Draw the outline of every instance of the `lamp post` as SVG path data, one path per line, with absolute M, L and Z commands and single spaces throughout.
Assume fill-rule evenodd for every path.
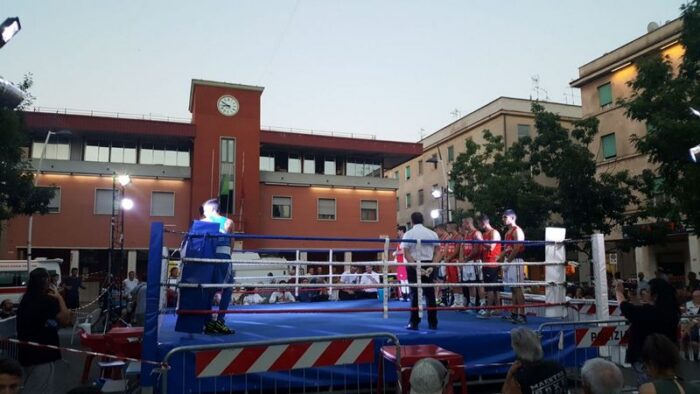
M 434 189 L 432 192 L 433 197 L 436 199 L 440 198 L 441 204 L 441 209 L 445 210 L 444 220 L 448 222 L 452 221 L 452 214 L 450 206 L 450 201 L 449 196 L 450 192 L 446 166 L 442 158 L 441 153 L 439 148 L 437 148 L 437 155 L 430 158 L 425 162 L 432 163 L 437 167 L 437 164 L 440 163 L 442 168 L 443 178 L 444 178 L 445 186 L 438 189 Z M 443 196 L 446 199 L 444 207 L 443 204 Z M 432 211 L 431 216 L 432 218 Z
M 123 251 L 124 233 L 123 228 L 124 224 L 124 211 L 133 208 L 133 200 L 124 198 L 124 188 L 131 183 L 131 179 L 129 175 L 125 174 L 119 174 L 114 173 L 112 177 L 112 194 L 111 207 L 110 230 L 110 241 L 108 253 L 107 276 L 108 281 L 105 285 L 107 290 L 106 317 L 104 328 L 105 333 L 111 323 L 112 301 L 112 287 L 114 283 L 113 266 L 115 243 L 115 231 L 117 216 L 116 208 L 119 206 L 120 228 L 119 240 L 120 246 L 120 264 L 123 263 Z M 120 186 L 119 193 L 119 202 L 117 205 L 117 182 Z M 119 299 L 121 305 L 121 290 L 120 288 Z
M 42 149 L 38 166 L 37 165 L 33 186 L 35 190 L 38 185 L 38 181 L 40 173 L 42 168 L 43 160 L 46 154 L 46 148 L 50 139 L 51 135 L 64 136 L 70 136 L 72 133 L 68 130 L 60 130 L 55 132 L 50 130 L 47 133 Z M 32 250 L 33 219 L 33 214 L 30 214 L 28 224 L 27 249 L 27 270 L 28 274 L 31 270 Z
M 5 20 L 0 27 L 0 49 L 8 42 L 21 30 L 21 26 L 20 21 L 18 17 L 10 17 Z

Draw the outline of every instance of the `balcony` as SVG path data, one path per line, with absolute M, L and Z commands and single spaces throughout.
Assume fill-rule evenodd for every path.
M 398 180 L 394 179 L 373 177 L 346 176 L 279 172 L 272 172 L 260 171 L 260 183 L 293 186 L 309 186 L 332 187 L 386 190 L 398 190 Z
M 191 176 L 191 167 L 184 167 L 157 165 L 148 165 L 121 163 L 101 162 L 93 162 L 66 160 L 58 160 L 44 159 L 42 165 L 41 169 L 43 173 L 53 173 L 102 176 L 111 176 L 116 173 L 122 173 L 137 177 L 176 179 L 189 179 Z M 29 161 L 35 171 L 38 164 L 39 159 L 34 159 Z

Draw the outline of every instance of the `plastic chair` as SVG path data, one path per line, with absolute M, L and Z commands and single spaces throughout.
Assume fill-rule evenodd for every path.
M 89 334 L 93 333 L 92 332 L 92 326 L 96 322 L 100 315 L 101 310 L 98 308 L 87 314 L 80 313 L 76 316 L 73 327 L 73 330 L 71 338 L 71 346 L 74 342 L 76 332 L 77 333 L 81 330 L 85 331 Z

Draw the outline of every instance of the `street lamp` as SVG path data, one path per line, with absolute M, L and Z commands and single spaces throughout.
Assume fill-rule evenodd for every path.
M 21 29 L 21 25 L 18 17 L 10 18 L 6 19 L 0 27 L 0 49 L 15 36 Z
M 117 222 L 119 218 L 119 253 L 118 267 L 117 271 L 121 272 L 124 264 L 124 211 L 131 210 L 134 206 L 134 200 L 124 197 L 125 191 L 125 187 L 130 184 L 132 180 L 128 174 L 118 174 L 114 173 L 112 177 L 112 210 L 110 222 L 110 240 L 108 253 L 107 272 L 107 278 L 109 278 L 109 283 L 105 283 L 108 293 L 106 305 L 107 309 L 105 325 L 105 333 L 111 323 L 112 306 L 112 290 L 114 274 L 113 271 L 113 266 L 115 247 L 115 241 Z M 121 306 L 122 295 L 120 286 L 119 295 L 119 302 Z M 119 198 L 116 197 L 118 192 Z M 119 212 L 116 211 L 119 207 Z
M 39 163 L 36 169 L 36 173 L 34 177 L 34 189 L 36 189 L 38 185 L 38 181 L 43 162 L 46 152 L 46 148 L 52 135 L 61 136 L 69 136 L 72 134 L 70 130 L 60 130 L 55 132 L 50 130 L 47 133 L 42 149 L 40 157 Z M 31 272 L 32 248 L 33 219 L 33 215 L 30 213 L 28 224 L 27 251 L 27 269 L 28 273 Z
M 430 215 L 433 220 L 438 219 L 440 215 L 440 209 L 434 209 L 430 211 Z
M 441 153 L 439 147 L 437 149 L 437 154 L 426 160 L 426 162 L 434 164 L 437 168 L 437 163 L 441 163 L 444 181 L 446 186 L 434 189 L 432 192 L 433 197 L 436 199 L 441 198 L 441 206 L 442 202 L 443 193 L 446 200 L 446 209 L 445 220 L 449 223 L 452 219 L 452 215 L 450 207 L 450 192 L 449 183 L 446 166 L 442 158 Z

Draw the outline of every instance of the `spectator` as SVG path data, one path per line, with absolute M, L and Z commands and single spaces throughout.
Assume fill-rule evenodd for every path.
M 179 282 L 179 277 L 180 273 L 178 267 L 172 267 L 169 272 L 169 276 L 167 280 L 168 287 L 166 289 L 166 299 L 167 307 L 176 307 L 177 305 L 178 294 L 177 285 Z
M 135 275 L 136 276 L 134 271 L 130 271 L 128 272 L 128 276 L 125 280 L 124 278 L 122 285 L 123 285 L 124 292 L 129 300 L 130 299 L 131 299 L 132 290 L 136 288 L 140 282 L 136 279 Z
M 649 285 L 647 280 L 643 279 L 645 278 L 645 274 L 643 272 L 639 272 L 638 275 L 637 287 L 638 293 L 643 289 L 649 289 Z
M 365 271 L 360 277 L 359 285 L 369 286 L 378 285 L 380 282 L 380 275 L 373 271 L 373 267 L 370 265 L 365 266 Z M 362 289 L 363 294 L 362 298 L 377 298 L 377 287 L 367 287 Z
M 449 381 L 449 372 L 441 362 L 432 358 L 423 358 L 416 363 L 412 369 L 410 377 L 410 394 L 441 394 Z
M 9 299 L 4 299 L 0 305 L 0 319 L 6 319 L 10 317 L 15 316 L 14 306 L 12 301 Z
M 67 307 L 71 309 L 75 309 L 79 307 L 80 303 L 80 299 L 79 292 L 80 289 L 86 289 L 82 283 L 82 279 L 78 275 L 78 268 L 72 268 L 68 277 L 63 279 L 63 286 L 65 290 L 65 300 Z
M 649 335 L 656 333 L 666 335 L 672 342 L 677 343 L 677 332 L 680 319 L 680 312 L 673 287 L 663 279 L 656 278 L 649 281 L 650 295 L 650 304 L 635 305 L 625 300 L 623 283 L 618 281 L 615 287 L 617 300 L 620 306 L 622 315 L 630 322 L 629 333 L 629 343 L 626 355 L 626 362 L 631 364 L 636 372 L 639 385 L 649 380 L 644 370 L 641 358 L 641 353 L 644 342 Z
M 274 274 L 272 272 L 268 272 L 267 276 L 268 278 L 268 282 L 269 284 L 273 284 L 275 283 Z
M 692 294 L 692 299 L 684 304 L 684 314 L 693 315 L 693 317 L 681 319 L 681 348 L 683 353 L 687 359 L 698 360 L 698 351 L 700 339 L 698 315 L 700 311 L 700 290 L 694 290 Z M 692 359 L 690 353 L 692 350 Z
M 644 288 L 640 290 L 639 295 L 639 300 L 640 304 L 648 304 L 651 302 L 648 288 Z
M 49 288 L 53 290 L 58 293 L 62 291 L 59 286 L 59 274 L 54 272 L 53 271 L 50 275 Z
M 664 335 L 658 334 L 653 334 L 648 336 L 644 342 L 641 356 L 651 380 L 650 382 L 642 384 L 639 389 L 639 394 L 679 394 L 683 393 L 692 394 L 700 393 L 700 386 L 686 382 L 677 376 L 676 370 L 680 362 L 678 347 Z
M 276 290 L 270 295 L 269 304 L 280 303 L 290 303 L 296 301 L 294 296 L 291 292 L 287 291 L 283 287 Z M 281 280 L 278 284 L 282 285 L 286 284 L 285 280 Z
M 143 274 L 140 282 L 136 287 L 132 289 L 130 295 L 130 299 L 132 299 L 133 307 L 133 315 L 132 324 L 136 326 L 144 326 L 145 321 L 145 317 L 147 289 L 147 279 L 146 274 Z
M 700 288 L 700 283 L 697 278 L 697 274 L 696 273 L 691 271 L 692 272 L 688 272 L 687 276 L 688 280 L 687 292 L 692 294 L 693 291 Z
M 25 294 L 22 296 L 17 313 L 17 332 L 19 340 L 35 342 L 47 345 L 59 346 L 58 326 L 68 326 L 71 322 L 71 311 L 67 308 L 63 299 L 57 292 L 49 288 L 49 272 L 43 268 L 36 268 L 30 273 Z M 25 369 L 25 392 L 32 393 L 52 394 L 54 390 L 54 362 L 61 359 L 61 354 L 60 350 L 47 349 L 26 345 L 19 345 L 19 362 Z
M 343 272 L 340 278 L 340 283 L 347 285 L 353 285 L 359 283 L 359 276 L 358 271 L 356 266 L 350 265 L 348 269 Z M 355 299 L 357 296 L 356 291 L 353 289 L 347 288 L 349 289 L 341 289 L 339 292 L 339 300 L 346 300 Z
M 624 384 L 624 379 L 621 370 L 613 363 L 607 360 L 600 358 L 595 358 L 587 360 L 581 370 L 581 375 L 584 394 L 617 394 L 621 392 Z
M 254 305 L 261 304 L 265 302 L 265 299 L 257 293 L 256 288 L 252 287 L 247 287 L 246 290 L 247 294 L 244 296 L 243 300 L 243 304 L 246 305 Z
M 556 362 L 544 360 L 540 341 L 536 333 L 527 327 L 519 327 L 511 331 L 511 344 L 516 357 L 516 360 L 508 372 L 502 390 L 503 394 L 526 394 L 537 393 L 566 394 L 568 389 L 566 373 L 563 367 Z
M 577 286 L 575 290 L 574 298 L 577 299 L 583 299 L 584 297 L 584 292 L 582 287 L 578 286 Z
M 22 379 L 23 375 L 21 366 L 16 361 L 9 358 L 2 357 L 0 360 L 0 393 L 19 393 L 22 388 Z

